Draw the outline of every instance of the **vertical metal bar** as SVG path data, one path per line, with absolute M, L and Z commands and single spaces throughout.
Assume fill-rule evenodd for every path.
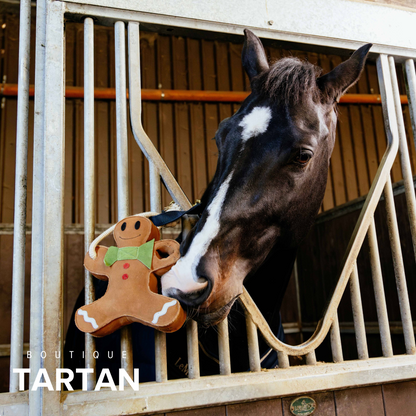
M 290 365 L 288 356 L 287 354 L 283 352 L 277 351 L 278 357 L 278 364 L 279 368 L 289 368 Z
M 218 331 L 218 340 L 219 356 L 220 370 L 220 374 L 227 375 L 231 374 L 231 367 L 230 354 L 229 341 L 228 322 L 227 318 L 217 325 Z
M 306 355 L 306 361 L 307 365 L 316 365 L 317 363 L 317 361 L 315 351 L 312 351 L 307 354 Z
M 23 347 L 24 311 L 25 263 L 26 233 L 27 174 L 28 125 L 29 111 L 29 85 L 30 51 L 31 11 L 31 2 L 27 0 L 21 0 L 20 5 L 19 48 L 18 88 L 17 111 L 16 154 L 15 187 L 14 216 L 13 251 L 12 301 L 11 330 L 10 371 L 10 380 L 9 384 L 10 392 L 17 392 L 19 386 L 18 374 L 14 373 L 13 368 L 23 368 Z
M 404 68 L 407 92 L 408 97 L 409 101 L 409 109 L 412 125 L 414 142 L 416 148 L 416 77 L 415 64 L 413 59 L 407 59 L 404 64 Z
M 330 331 L 330 337 L 331 347 L 333 359 L 334 362 L 344 362 L 343 355 L 342 347 L 338 316 L 337 312 L 334 316 L 333 322 Z
M 414 185 L 412 171 L 407 143 L 403 112 L 400 98 L 400 94 L 395 65 L 394 57 L 389 57 L 389 61 L 395 106 L 399 137 L 399 152 L 404 184 L 407 209 L 413 246 L 414 257 L 416 258 L 416 201 Z
M 405 275 L 398 228 L 391 182 L 390 175 L 387 179 L 384 189 L 386 203 L 387 219 L 391 249 L 393 260 L 401 314 L 407 354 L 412 354 L 416 351 L 411 314 L 410 309 Z M 398 138 L 398 132 L 395 101 L 393 96 L 392 75 L 390 71 L 390 65 L 386 55 L 381 55 L 377 60 L 377 68 L 382 99 L 383 112 L 387 136 L 389 143 L 395 143 L 395 137 Z
M 187 323 L 187 343 L 188 363 L 189 373 L 188 377 L 192 379 L 200 378 L 199 356 L 198 335 L 198 327 L 196 321 L 190 319 Z
M 42 336 L 43 332 L 42 303 L 43 248 L 44 243 L 43 232 L 44 210 L 44 143 L 43 139 L 44 125 L 45 83 L 45 57 L 46 31 L 46 0 L 37 0 L 36 5 L 36 33 L 35 82 L 34 113 L 33 176 L 32 203 L 32 233 L 31 256 L 31 289 L 30 312 L 30 348 L 32 355 L 30 362 L 29 391 L 29 416 L 42 416 L 42 400 L 43 388 L 32 390 L 33 384 L 41 366 Z
M 406 279 L 405 274 L 401 247 L 393 194 L 391 180 L 389 177 L 384 189 L 387 215 L 387 220 L 391 250 L 392 254 L 397 289 L 404 336 L 407 354 L 414 354 L 416 350 L 412 319 L 408 295 Z
M 125 35 L 125 26 L 124 22 L 119 21 L 115 23 L 115 42 L 116 82 L 116 119 L 117 141 L 117 184 L 118 206 L 118 221 L 129 215 L 128 171 L 128 147 L 127 124 L 126 77 L 126 58 Z M 121 349 L 122 353 L 121 364 L 131 377 L 133 376 L 133 356 L 131 334 L 131 327 L 123 327 L 121 330 Z
M 350 278 L 350 288 L 353 317 L 356 338 L 357 350 L 359 359 L 368 359 L 369 357 L 367 345 L 365 325 L 362 304 L 360 289 L 358 272 L 357 263 L 355 262 L 354 268 Z
M 88 252 L 90 244 L 95 238 L 95 153 L 94 108 L 94 23 L 92 18 L 86 18 L 84 21 L 84 253 Z M 95 350 L 95 340 L 93 336 L 89 334 L 85 334 L 85 364 L 86 368 L 92 368 L 94 372 L 87 375 L 87 390 L 93 390 L 95 386 L 95 370 L 96 364 L 93 354 Z M 85 291 L 85 304 L 91 304 L 95 299 L 95 292 L 92 274 L 85 269 L 84 273 Z
M 300 343 L 303 343 L 303 340 L 302 321 L 301 303 L 300 296 L 300 290 L 298 274 L 297 259 L 296 259 L 294 264 L 293 275 L 294 273 L 296 292 L 296 298 L 298 313 L 298 320 L 297 318 L 298 323 L 298 327 L 300 335 Z
M 44 196 L 45 200 L 44 213 L 43 282 L 43 350 L 47 352 L 46 356 L 43 360 L 43 366 L 47 372 L 53 386 L 56 386 L 56 369 L 61 367 L 62 357 L 63 302 L 62 289 L 63 284 L 64 216 L 64 172 L 65 164 L 64 121 L 65 117 L 64 94 L 65 84 L 64 80 L 65 50 L 64 23 L 64 3 L 47 0 L 46 31 L 45 80 L 44 136 L 44 165 Z M 43 388 L 42 401 L 42 414 L 50 416 L 59 415 L 61 407 L 60 396 L 60 391 L 51 391 Z
M 370 261 L 376 306 L 380 335 L 383 356 L 388 357 L 393 356 L 393 352 L 391 338 L 389 322 L 387 311 L 386 299 L 385 294 L 380 260 L 378 246 L 375 223 L 373 218 L 370 224 L 368 232 L 368 238 L 370 253 Z
M 257 328 L 252 319 L 249 313 L 245 310 L 246 324 L 249 355 L 250 371 L 257 372 L 261 371 L 261 367 L 259 347 L 258 339 Z
M 161 382 L 165 382 L 168 378 L 167 363 L 166 340 L 166 333 L 156 330 L 155 331 L 155 361 L 156 381 Z M 161 202 L 160 179 L 159 173 L 154 165 L 151 161 L 149 164 L 150 199 L 151 211 L 156 212 L 161 212 Z M 136 69 L 135 76 L 140 77 L 140 67 Z

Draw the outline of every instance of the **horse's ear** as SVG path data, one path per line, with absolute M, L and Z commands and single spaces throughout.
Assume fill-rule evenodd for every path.
M 244 30 L 245 39 L 242 51 L 242 64 L 251 82 L 253 77 L 266 70 L 269 69 L 267 59 L 264 48 L 260 40 L 254 33 L 247 29 Z
M 372 44 L 366 44 L 355 51 L 349 59 L 339 65 L 330 72 L 322 76 L 317 79 L 317 85 L 322 92 L 326 100 L 332 103 L 339 100 L 339 99 L 346 91 L 349 88 L 357 82 L 363 69 L 368 54 Z

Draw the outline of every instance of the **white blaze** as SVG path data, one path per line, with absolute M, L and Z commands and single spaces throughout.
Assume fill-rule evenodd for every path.
M 201 231 L 194 238 L 185 256 L 180 258 L 170 271 L 163 275 L 161 280 L 162 288 L 162 293 L 166 294 L 167 289 L 172 288 L 177 288 L 186 293 L 198 291 L 206 287 L 208 283 L 204 280 L 202 283 L 198 281 L 198 277 L 196 272 L 196 268 L 202 256 L 206 253 L 211 242 L 219 232 L 220 224 L 219 220 L 223 204 L 229 185 L 232 175 L 232 171 L 225 181 L 221 185 L 217 193 L 207 209 L 208 215 L 205 223 Z
M 162 291 L 163 295 L 168 295 L 168 289 L 175 288 L 180 290 L 185 293 L 190 293 L 202 290 L 207 286 L 208 282 L 199 278 L 196 272 L 196 268 L 201 258 L 207 251 L 210 244 L 217 235 L 220 228 L 220 217 L 225 198 L 233 172 L 232 171 L 221 185 L 217 193 L 207 209 L 208 215 L 205 223 L 202 229 L 194 238 L 185 256 L 180 258 L 176 264 L 170 271 L 163 275 L 161 279 Z M 255 107 L 252 111 L 243 118 L 238 125 L 243 128 L 242 135 L 243 144 L 250 138 L 258 136 L 266 131 L 272 116 L 270 107 Z
M 251 138 L 263 133 L 267 130 L 270 121 L 272 116 L 271 109 L 268 107 L 255 107 L 250 113 L 245 116 L 239 124 L 239 126 L 243 128 L 242 135 L 242 139 L 244 142 Z

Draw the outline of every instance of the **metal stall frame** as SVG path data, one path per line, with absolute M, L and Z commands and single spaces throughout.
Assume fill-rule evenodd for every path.
M 18 376 L 11 371 L 11 393 L 0 394 L 0 410 L 7 415 L 72 415 L 95 414 L 106 415 L 150 413 L 267 398 L 292 394 L 395 381 L 414 378 L 416 373 L 415 340 L 399 240 L 390 175 L 390 170 L 399 149 L 401 157 L 413 242 L 416 251 L 416 223 L 414 189 L 405 137 L 395 66 L 396 62 L 403 63 L 407 77 L 409 102 L 415 132 L 416 108 L 416 80 L 414 63 L 416 48 L 412 46 L 410 32 L 416 21 L 416 13 L 369 4 L 339 0 L 328 0 L 324 17 L 308 6 L 298 7 L 297 20 L 277 19 L 282 15 L 291 15 L 292 5 L 277 1 L 265 10 L 258 10 L 258 3 L 247 0 L 243 5 L 235 0 L 226 3 L 216 0 L 199 9 L 191 0 L 181 0 L 174 5 L 160 0 L 101 0 L 77 1 L 37 0 L 37 14 L 34 155 L 33 233 L 41 242 L 32 246 L 32 275 L 30 347 L 32 352 L 29 392 L 18 392 Z M 91 192 L 86 195 L 85 214 L 86 248 L 94 235 L 94 166 L 87 163 L 94 152 L 94 131 L 92 115 L 94 111 L 93 44 L 93 18 L 115 23 L 116 57 L 116 89 L 118 180 L 118 218 L 128 216 L 127 165 L 120 162 L 127 151 L 126 55 L 125 33 L 128 22 L 128 60 L 130 117 L 134 136 L 149 162 L 151 183 L 151 210 L 160 212 L 160 177 L 178 205 L 186 210 L 190 203 L 142 127 L 140 78 L 139 23 L 146 23 L 236 34 L 241 34 L 244 27 L 252 28 L 260 37 L 353 50 L 367 41 L 375 43 L 371 51 L 378 54 L 377 65 L 388 143 L 387 148 L 348 246 L 340 278 L 325 315 L 311 338 L 299 346 L 286 345 L 276 338 L 246 291 L 239 299 L 246 311 L 251 373 L 231 374 L 227 320 L 219 325 L 220 376 L 199 377 L 197 323 L 190 321 L 187 328 L 189 367 L 189 380 L 167 380 L 165 335 L 156 332 L 156 382 L 142 384 L 140 390 L 63 392 L 45 389 L 30 390 L 40 369 L 45 369 L 54 387 L 62 361 L 53 352 L 61 352 L 63 344 L 62 321 L 64 147 L 65 51 L 64 14 L 85 16 L 85 90 L 85 189 Z M 393 356 L 373 215 L 384 189 L 390 237 L 407 355 Z M 367 232 L 370 245 L 371 265 L 382 344 L 383 357 L 368 359 L 365 331 L 356 259 Z M 337 310 L 341 297 L 349 282 L 359 360 L 343 361 Z M 14 365 L 20 365 L 18 359 L 24 354 L 20 331 L 23 321 L 23 308 L 21 290 L 22 247 L 15 247 L 15 271 L 13 277 L 13 315 L 15 330 L 11 345 Z M 271 347 L 278 351 L 280 368 L 263 372 L 260 363 L 257 328 Z M 315 350 L 329 332 L 334 363 L 316 365 Z M 326 28 L 322 21 L 345 12 L 345 6 L 351 11 L 343 26 Z M 123 347 L 128 353 L 122 366 L 132 374 L 132 353 L 128 330 L 124 330 Z M 19 101 L 24 108 L 28 98 L 28 82 L 19 76 Z M 289 355 L 306 355 L 307 366 L 289 368 Z M 87 337 L 87 368 L 94 369 L 93 344 Z M 22 230 L 21 210 L 16 209 L 15 226 Z M 378 30 L 388 10 L 390 22 L 383 31 Z M 94 375 L 88 375 L 88 389 L 94 389 Z M 93 292 L 87 290 L 86 302 L 93 301 Z M 86 287 L 91 287 L 91 277 L 86 273 Z M 30 19 L 21 19 L 21 28 L 29 23 Z M 398 23 L 404 29 L 399 33 L 394 29 Z M 26 116 L 19 106 L 19 118 Z M 41 351 L 51 352 L 42 359 Z M 366 17 L 370 12 L 373 18 L 369 21 Z

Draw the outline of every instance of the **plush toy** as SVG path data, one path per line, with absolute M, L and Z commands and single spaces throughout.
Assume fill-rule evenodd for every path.
M 173 332 L 179 329 L 184 323 L 186 316 L 178 301 L 158 294 L 158 281 L 156 276 L 160 276 L 169 271 L 179 258 L 179 244 L 173 240 L 160 240 L 160 234 L 158 229 L 149 219 L 138 216 L 132 216 L 120 221 L 94 241 L 84 259 L 84 265 L 96 278 L 103 280 L 108 280 L 108 288 L 103 297 L 76 310 L 75 323 L 81 331 L 100 337 L 110 334 L 119 328 L 133 322 L 139 322 L 165 332 Z M 95 246 L 98 242 L 112 231 L 117 247 Z

